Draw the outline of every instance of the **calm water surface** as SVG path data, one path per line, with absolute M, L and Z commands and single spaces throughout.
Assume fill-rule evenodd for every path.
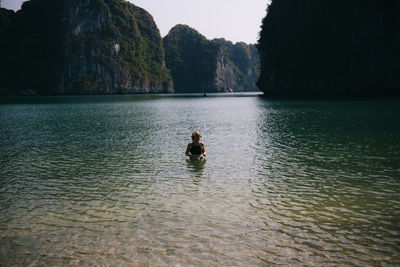
M 289 101 L 268 100 L 253 95 L 196 97 L 188 96 L 105 96 L 32 98 L 2 100 L 0 107 L 0 266 L 124 265 L 135 266 L 205 265 L 224 266 L 312 265 L 325 266 L 383 266 L 400 264 L 400 103 L 393 101 Z M 183 153 L 193 130 L 201 131 L 208 153 L 206 162 L 196 163 L 187 161 Z

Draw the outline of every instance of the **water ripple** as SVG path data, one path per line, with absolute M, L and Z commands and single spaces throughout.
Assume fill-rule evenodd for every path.
M 340 266 L 390 266 L 400 261 L 400 151 L 399 104 L 391 102 L 333 102 L 269 101 L 255 97 L 176 98 L 172 97 L 110 96 L 111 101 L 106 97 L 67 98 L 66 102 L 27 104 L 0 105 L 0 266 L 59 266 L 63 265 L 184 266 L 267 266 L 271 265 Z M 192 130 L 202 131 L 208 152 L 207 161 L 200 163 L 186 161 L 183 153 Z

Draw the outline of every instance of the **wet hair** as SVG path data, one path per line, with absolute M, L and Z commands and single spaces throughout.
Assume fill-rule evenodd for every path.
M 191 136 L 192 138 L 193 139 L 197 139 L 195 138 L 200 139 L 201 135 L 198 131 L 194 131 Z

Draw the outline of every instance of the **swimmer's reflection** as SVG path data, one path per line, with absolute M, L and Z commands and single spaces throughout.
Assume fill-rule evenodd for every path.
M 201 175 L 203 172 L 206 161 L 206 159 L 198 160 L 192 160 L 188 159 L 186 160 L 188 169 L 192 172 L 196 174 Z

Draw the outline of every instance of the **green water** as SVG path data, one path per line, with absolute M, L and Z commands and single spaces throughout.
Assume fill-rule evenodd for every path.
M 63 266 L 67 265 L 180 266 L 260 266 L 280 264 L 329 266 L 348 265 L 395 265 L 400 263 L 400 103 L 393 101 L 290 101 L 268 100 L 253 94 L 240 94 L 233 98 L 228 95 L 194 96 L 113 96 L 51 97 L 2 99 L 0 107 L 0 266 Z M 193 130 L 201 131 L 207 150 L 207 162 L 187 162 L 184 152 Z

